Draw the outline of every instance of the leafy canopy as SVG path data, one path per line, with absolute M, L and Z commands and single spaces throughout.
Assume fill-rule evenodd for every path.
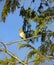
M 36 3 L 34 9 L 31 8 L 33 2 L 33 4 L 38 1 L 32 0 L 31 1 L 30 5 L 26 10 L 24 6 L 26 5 L 21 6 L 21 4 L 19 3 L 23 2 L 24 3 L 25 2 L 26 4 L 26 0 L 22 1 L 23 0 L 6 0 L 4 6 L 3 11 L 2 9 L 2 14 L 1 18 L 2 16 L 2 21 L 5 22 L 6 18 L 9 14 L 11 11 L 13 14 L 17 7 L 20 11 L 20 15 L 18 16 L 22 16 L 23 20 L 24 19 L 22 28 L 24 32 L 25 33 L 27 38 L 31 38 L 27 41 L 29 42 L 24 44 L 19 44 L 19 48 L 24 48 L 25 47 L 30 49 L 32 50 L 28 53 L 27 57 L 27 61 L 29 64 L 29 60 L 33 57 L 34 61 L 33 59 L 34 65 L 38 65 L 41 63 L 39 62 L 44 62 L 46 59 L 47 58 L 49 57 L 50 60 L 52 56 L 52 60 L 54 56 L 54 41 L 53 43 L 54 39 L 52 42 L 51 37 L 53 40 L 54 36 L 54 32 L 50 30 L 47 30 L 47 27 L 49 23 L 53 23 L 52 20 L 54 21 L 54 7 L 50 7 L 50 2 L 52 4 L 54 1 L 54 0 L 40 0 L 40 4 L 37 10 L 36 9 L 37 6 Z M 2 65 L 4 65 L 5 64 L 6 65 L 5 63 L 5 61 L 6 61 L 7 65 L 9 65 L 10 65 L 10 62 L 13 65 L 15 65 L 15 60 L 14 58 L 13 63 L 12 60 L 11 61 L 11 62 L 10 61 L 9 59 L 7 59 L 8 61 L 5 60 L 0 60 L 0 63 L 4 62 L 3 63 Z M 36 44 L 35 40 L 39 41 L 38 40 L 38 38 L 40 38 L 41 36 L 41 44 L 38 48 L 38 49 L 33 46 L 35 41 Z M 36 23 L 35 29 L 32 29 L 32 25 L 31 24 L 32 22 Z M 44 9 L 44 7 L 47 7 L 47 9 Z

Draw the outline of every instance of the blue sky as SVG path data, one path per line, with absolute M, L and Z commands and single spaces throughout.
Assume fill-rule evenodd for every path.
M 6 18 L 6 19 L 5 23 L 1 22 L 0 23 L 0 41 L 3 41 L 5 43 L 10 42 L 8 41 L 20 40 L 19 31 L 20 28 L 22 28 L 23 20 L 21 16 L 19 16 L 19 9 L 16 9 L 14 13 L 10 13 Z M 26 51 L 24 47 L 24 50 L 16 50 L 17 43 L 15 47 L 15 45 L 13 45 L 7 48 L 9 49 L 9 50 L 17 55 L 22 59 L 24 59 L 24 56 L 26 56 L 26 52 L 29 50 L 27 49 Z M 0 5 L 1 7 L 0 8 L 0 13 L 2 9 L 4 7 L 2 6 L 1 5 L 4 5 L 3 4 L 2 2 Z M 38 5 L 39 1 L 36 2 L 38 2 L 36 7 L 37 9 Z M 27 5 L 25 3 L 25 8 L 27 8 Z M 37 42 L 36 41 L 37 44 L 35 45 L 36 47 L 38 43 L 39 42 Z M 3 58 L 5 55 L 4 53 Z M 40 44 L 40 39 L 39 41 Z M 53 29 L 52 27 L 51 29 Z M 1 56 L 0 58 L 2 58 Z M 29 0 L 29 1 L 30 1 L 31 0 Z M 28 5 L 29 7 L 29 4 Z M 32 7 L 33 9 L 33 6 Z M 0 14 L 1 16 L 1 13 Z M 34 27 L 34 24 L 33 25 Z M 49 26 L 48 25 L 48 27 L 49 27 Z M 40 45 L 38 45 L 38 46 L 39 46 Z M 0 53 L 0 55 L 1 55 L 1 54 Z

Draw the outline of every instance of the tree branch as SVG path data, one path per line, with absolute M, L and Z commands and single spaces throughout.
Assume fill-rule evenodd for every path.
M 15 43 L 20 42 L 26 41 L 30 39 L 37 38 L 37 36 L 33 36 L 31 37 L 30 37 L 25 40 L 24 39 L 13 41 L 7 43 L 4 45 L 8 45 L 7 46 Z
M 4 47 L 3 51 L 1 48 L 1 51 L 6 53 L 17 60 L 19 62 L 24 65 L 28 65 L 26 63 L 22 61 L 16 56 L 9 51 L 7 50 L 6 45 L 2 42 L 0 42 Z M 5 50 L 5 51 L 4 52 L 4 50 Z
M 20 63 L 24 65 L 28 65 L 26 63 L 22 61 L 16 56 L 9 51 L 7 49 L 7 54 L 14 58 Z

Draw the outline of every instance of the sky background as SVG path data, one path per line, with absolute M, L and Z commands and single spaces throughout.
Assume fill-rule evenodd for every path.
M 19 16 L 19 12 L 20 10 L 16 8 L 15 12 L 14 13 L 10 13 L 6 18 L 5 23 L 1 22 L 0 23 L 0 41 L 1 41 L 5 43 L 12 41 L 19 40 L 21 39 L 19 35 L 19 29 L 22 28 L 23 22 L 23 20 L 21 16 Z M 25 60 L 26 52 L 30 52 L 27 50 L 30 50 L 25 48 L 22 50 L 23 49 L 19 50 L 16 50 L 16 48 L 18 44 L 14 44 L 10 46 L 8 46 L 8 48 L 10 51 L 18 56 L 19 56 L 19 58 L 23 60 L 24 58 Z M 0 7 L 0 19 L 1 17 L 1 12 L 3 8 L 3 6 L 5 1 L 3 2 L 1 2 Z M 54 23 L 50 25 L 49 23 L 48 30 L 49 28 L 54 31 L 53 25 L 54 27 Z M 36 49 L 40 44 L 40 37 L 38 42 L 34 42 L 36 43 L 34 47 L 36 47 Z M 0 58 L 1 60 L 3 55 L 3 59 L 4 58 L 6 54 L 1 53 L 0 56 Z M 28 4 L 24 4 L 25 5 L 25 9 L 26 8 L 29 6 L 30 0 L 29 1 L 29 4 L 28 2 L 28 0 L 26 1 Z M 39 5 L 38 5 L 40 1 L 41 0 L 37 0 L 37 1 L 36 5 L 37 3 L 36 9 L 37 9 Z M 33 24 L 32 28 L 35 28 L 35 25 L 34 27 L 35 23 L 31 23 Z M 47 64 L 45 65 L 49 65 L 50 64 L 51 65 L 52 65 L 51 61 L 49 64 L 45 63 Z M 33 8 L 35 6 L 31 6 L 33 10 Z M 23 4 L 22 2 L 21 5 L 23 5 Z M 37 45 L 38 43 L 39 45 Z M 50 26 L 51 26 L 51 27 L 50 28 Z M 26 50 L 25 51 L 25 49 L 26 49 Z M 2 56 L 1 57 L 1 55 L 2 55 Z M 43 65 L 44 65 L 44 64 L 43 63 Z

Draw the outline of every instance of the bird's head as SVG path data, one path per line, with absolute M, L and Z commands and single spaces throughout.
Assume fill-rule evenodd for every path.
M 22 28 L 21 30 L 20 28 L 19 33 L 23 32 Z

